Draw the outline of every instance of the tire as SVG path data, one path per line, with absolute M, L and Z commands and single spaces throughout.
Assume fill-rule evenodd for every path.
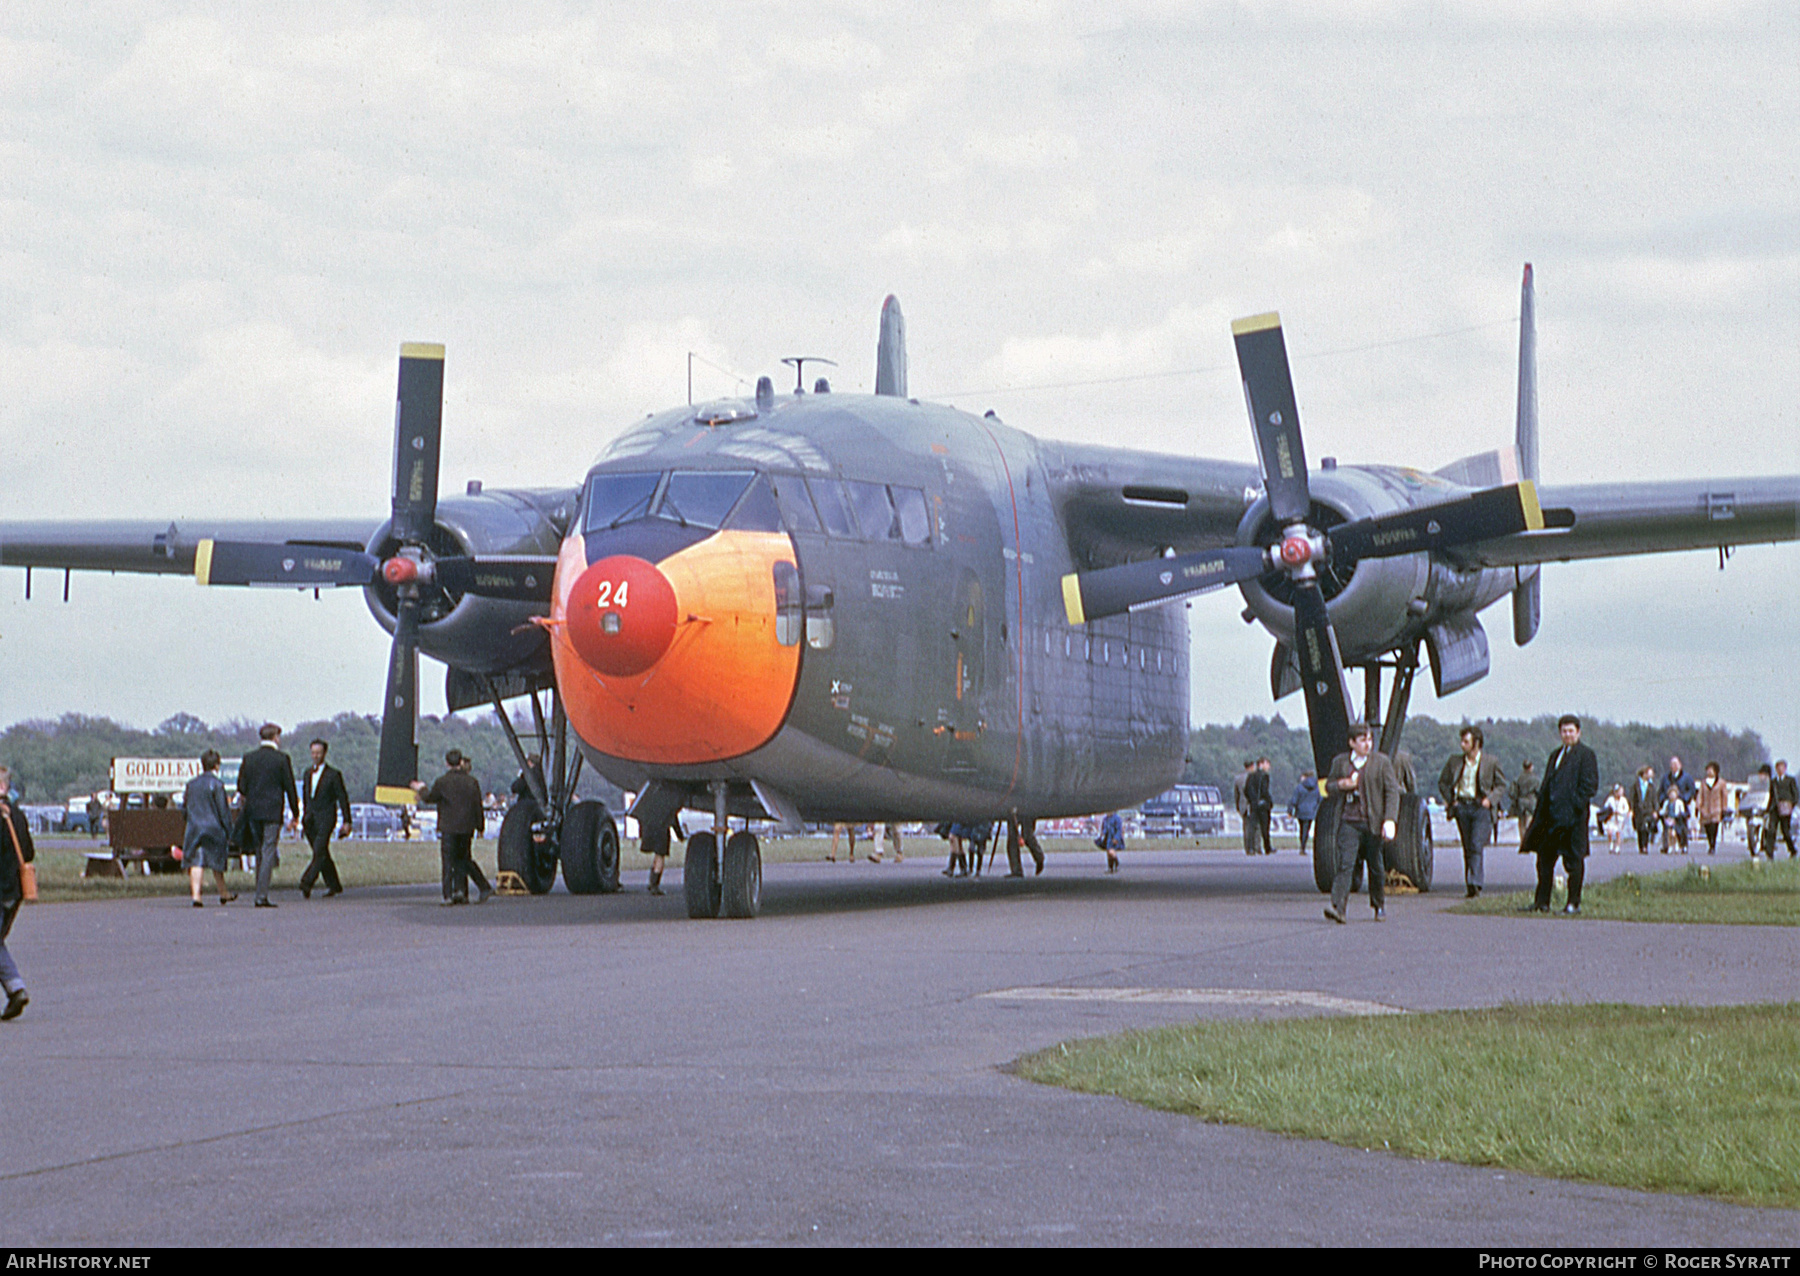
M 522 798 L 509 809 L 502 821 L 497 852 L 497 870 L 516 873 L 523 881 L 531 894 L 540 895 L 548 892 L 554 885 L 557 859 L 555 846 L 549 842 L 537 843 L 532 836 L 532 826 L 541 819 L 540 809 L 532 798 Z
M 721 905 L 721 891 L 716 862 L 716 838 L 712 832 L 699 832 L 688 836 L 684 858 L 684 893 L 689 917 L 694 919 L 718 917 Z
M 599 877 L 599 891 L 604 894 L 620 892 L 621 843 L 616 823 L 610 813 L 603 808 L 598 843 Z
M 756 918 L 760 910 L 762 876 L 759 844 L 755 835 L 741 830 L 728 838 L 724 855 L 721 896 L 724 916 L 736 919 Z
M 541 818 L 537 804 L 531 798 L 524 798 L 512 804 L 503 818 L 497 840 L 497 869 L 501 872 L 511 872 L 523 879 L 527 876 L 531 847 L 530 826 Z
M 565 885 L 571 893 L 581 895 L 597 894 L 603 890 L 600 857 L 600 838 L 606 813 L 602 804 L 596 801 L 584 801 L 570 806 L 562 822 L 559 840 L 559 852 Z
M 1388 866 L 1407 878 L 1422 893 L 1430 890 L 1434 867 L 1435 849 L 1429 811 L 1422 796 L 1404 793 L 1396 825 L 1396 837 L 1389 851 Z
M 1315 883 L 1321 893 L 1330 894 L 1337 865 L 1337 848 L 1336 843 L 1342 799 L 1336 795 L 1323 798 L 1316 814 L 1313 831 L 1313 863 Z

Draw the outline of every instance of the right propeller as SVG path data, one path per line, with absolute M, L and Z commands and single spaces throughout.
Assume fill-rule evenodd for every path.
M 1311 523 L 1312 504 L 1300 424 L 1279 316 L 1273 313 L 1238 320 L 1231 326 L 1270 511 L 1282 531 L 1269 549 L 1241 546 L 1195 552 L 1066 576 L 1063 583 L 1066 612 L 1072 625 L 1249 580 L 1271 570 L 1285 574 L 1293 586 L 1294 648 L 1306 701 L 1317 774 L 1324 775 L 1333 757 L 1345 748 L 1351 712 L 1339 649 L 1319 580 L 1319 567 L 1328 563 L 1343 569 L 1359 561 L 1435 550 L 1541 528 L 1545 525 L 1531 481 L 1488 489 L 1442 503 L 1320 528 Z

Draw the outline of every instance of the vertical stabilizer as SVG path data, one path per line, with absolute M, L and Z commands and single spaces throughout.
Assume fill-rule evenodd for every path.
M 1534 283 L 1532 266 L 1528 263 L 1524 267 L 1521 298 L 1519 371 L 1516 426 L 1516 447 L 1521 477 L 1534 483 L 1539 479 L 1539 452 Z M 1534 567 L 1515 569 L 1520 579 L 1513 593 L 1513 626 L 1515 643 L 1519 646 L 1527 645 L 1537 633 L 1541 616 L 1540 571 Z
M 896 297 L 889 294 L 882 307 L 878 345 L 875 390 L 876 395 L 907 397 L 907 363 L 904 319 Z

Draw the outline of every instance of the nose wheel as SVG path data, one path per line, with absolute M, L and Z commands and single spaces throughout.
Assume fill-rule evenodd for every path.
M 726 844 L 723 860 L 722 905 L 726 917 L 741 919 L 755 918 L 760 910 L 762 873 L 758 838 L 746 830 L 731 835 Z
M 696 832 L 687 837 L 684 864 L 684 892 L 688 916 L 695 919 L 718 917 L 721 905 L 721 886 L 718 868 L 717 839 L 712 832 Z

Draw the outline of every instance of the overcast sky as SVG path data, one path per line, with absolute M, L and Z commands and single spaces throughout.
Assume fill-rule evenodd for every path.
M 1283 312 L 1310 455 L 1433 466 L 1511 441 L 1520 265 L 1537 266 L 1544 482 L 1800 472 L 1800 21 L 1789 4 L 1336 3 L 892 4 L 387 6 L 70 5 L 10 0 L 0 18 L 0 518 L 385 513 L 397 345 L 411 339 L 448 345 L 443 485 L 571 485 L 620 427 L 685 397 L 688 351 L 752 379 L 792 353 L 835 357 L 839 390 L 869 390 L 880 300 L 898 293 L 909 321 L 911 388 L 1041 434 L 1253 461 L 1228 326 L 1240 314 Z M 1546 569 L 1542 636 L 1515 650 L 1504 605 L 1487 613 L 1494 674 L 1438 706 L 1425 686 L 1414 711 L 1449 717 L 1557 712 L 1755 727 L 1776 751 L 1800 755 L 1800 546 L 1743 548 L 1722 574 L 1712 552 Z M 326 597 L 200 590 L 184 579 L 76 578 L 70 605 L 42 574 L 29 604 L 14 570 L 0 573 L 0 723 L 79 710 L 150 726 L 172 713 L 294 717 L 378 707 L 387 641 L 354 590 Z M 1240 622 L 1235 592 L 1193 604 L 1196 720 L 1268 714 L 1269 635 Z M 732 376 L 699 366 L 698 394 L 736 393 Z M 441 666 L 425 664 L 425 710 L 442 710 Z

